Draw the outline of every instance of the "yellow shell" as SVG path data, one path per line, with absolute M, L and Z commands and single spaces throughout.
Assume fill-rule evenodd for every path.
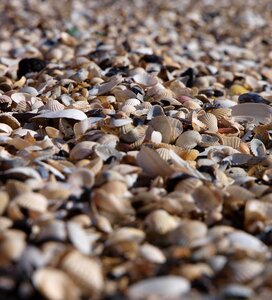
M 246 93 L 249 91 L 246 88 L 240 85 L 236 84 L 235 84 L 231 86 L 230 91 L 232 95 L 240 95 L 244 93 Z

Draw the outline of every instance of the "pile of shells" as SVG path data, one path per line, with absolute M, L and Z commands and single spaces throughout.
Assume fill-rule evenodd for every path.
M 0 4 L 0 214 L 0 299 L 111 300 L 244 299 L 272 299 L 272 140 L 271 1 L 187 1 L 82 1 L 2 0 Z

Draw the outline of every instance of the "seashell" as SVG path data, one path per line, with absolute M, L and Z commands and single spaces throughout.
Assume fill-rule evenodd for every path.
M 248 92 L 248 90 L 242 86 L 237 84 L 235 84 L 231 86 L 230 91 L 232 95 L 240 95 Z
M 202 147 L 208 147 L 216 145 L 218 145 L 219 139 L 217 136 L 213 135 L 206 134 L 202 134 L 201 137 L 201 141 L 198 145 Z
M 9 202 L 9 195 L 8 193 L 4 191 L 0 191 L 0 216 L 2 216 L 8 206 Z
M 73 149 L 70 152 L 70 156 L 69 156 L 72 161 L 77 161 L 85 158 L 89 156 L 94 152 L 94 147 L 98 144 L 95 142 L 88 141 L 84 141 L 75 145 Z
M 135 112 L 136 110 L 136 108 L 134 106 L 130 105 L 123 105 L 121 109 L 121 110 L 127 114 L 129 116 L 130 114 Z
M 167 239 L 171 244 L 180 245 L 186 247 L 193 247 L 197 240 L 201 239 L 205 237 L 207 233 L 207 225 L 199 221 L 191 220 L 181 220 L 181 222 L 177 228 L 168 233 Z
M 149 124 L 150 124 L 155 131 L 159 131 L 162 135 L 162 142 L 167 143 L 171 143 L 175 141 L 177 137 L 181 134 L 183 130 L 183 126 L 181 122 L 178 120 L 170 117 L 162 116 L 157 116 L 152 119 Z
M 147 114 L 147 118 L 145 119 L 150 120 L 157 116 L 164 115 L 165 115 L 165 114 L 162 107 L 159 105 L 156 105 L 152 106 L 149 110 Z
M 81 254 L 77 251 L 73 250 L 67 254 L 64 258 L 61 263 L 61 267 L 71 278 L 74 282 L 84 290 L 93 295 L 101 292 L 104 286 L 104 282 L 102 270 L 101 266 L 95 259 L 85 256 Z
M 158 153 L 154 150 L 147 147 L 142 147 L 138 154 L 136 159 L 137 161 L 138 166 L 141 167 L 146 174 L 152 177 L 156 177 L 159 173 L 160 175 L 161 176 L 167 176 L 171 175 L 174 171 L 166 161 L 162 159 Z
M 11 100 L 18 104 L 22 101 L 26 101 L 26 97 L 24 93 L 13 93 L 10 98 L 13 99 Z
M 35 287 L 45 298 L 50 299 L 60 299 L 75 300 L 80 299 L 80 292 L 78 288 L 74 283 L 69 277 L 69 276 L 62 271 L 51 267 L 45 267 L 35 271 L 32 277 L 32 280 Z
M 131 227 L 123 227 L 115 230 L 110 234 L 106 242 L 106 245 L 111 245 L 116 244 L 122 241 L 133 241 L 137 243 L 141 243 L 145 238 L 145 234 L 142 230 Z
M 42 195 L 37 193 L 30 192 L 26 192 L 17 196 L 13 199 L 13 203 L 16 203 L 19 207 L 27 209 L 32 212 L 43 213 L 44 213 L 47 211 L 47 207 L 48 203 L 46 198 Z
M 121 76 L 117 75 L 111 77 L 110 81 L 106 82 L 101 83 L 103 84 L 93 86 L 89 91 L 89 95 L 92 96 L 102 95 L 110 91 L 115 87 L 121 83 L 123 79 L 122 78 Z
M 34 87 L 29 86 L 26 86 L 22 87 L 19 91 L 20 93 L 24 93 L 29 94 L 33 96 L 37 96 L 39 93 Z
M 218 130 L 218 122 L 216 116 L 210 113 L 206 113 L 198 117 L 198 120 L 205 124 L 207 126 L 207 130 L 210 132 L 216 133 Z
M 263 142 L 258 139 L 254 138 L 255 139 L 252 139 L 250 143 L 250 147 L 251 151 L 254 156 L 265 156 L 266 154 L 266 149 L 264 144 L 263 143 Z
M 38 119 L 43 118 L 47 119 L 64 118 L 77 120 L 81 121 L 82 120 L 87 119 L 87 115 L 83 112 L 79 110 L 75 109 L 66 109 L 64 110 L 52 112 L 44 113 L 32 118 L 33 119 Z M 1 114 L 0 116 L 0 121 L 1 119 Z
M 172 158 L 171 157 L 170 149 L 164 148 L 160 148 L 156 149 L 156 150 L 159 154 L 162 159 L 166 161 L 167 161 Z
M 15 167 L 13 168 L 8 170 L 4 172 L 5 176 L 6 176 L 9 178 L 11 178 L 19 180 L 34 179 L 41 180 L 41 177 L 39 173 L 34 169 L 30 167 Z
M 217 108 L 219 109 L 214 109 L 209 113 L 214 114 L 218 121 L 219 121 L 224 118 L 228 118 L 231 117 L 232 110 L 229 108 Z
M 53 99 L 48 99 L 46 104 L 42 107 L 41 106 L 41 110 L 46 110 L 44 111 L 48 110 L 54 112 L 60 111 L 64 109 L 66 107 L 58 101 Z
M 156 210 L 151 213 L 146 217 L 145 221 L 145 225 L 146 225 L 148 230 L 155 233 L 162 235 L 165 234 L 174 229 L 178 226 L 178 223 L 176 219 L 165 211 L 166 210 L 159 209 L 161 210 Z
M 16 129 L 20 127 L 21 127 L 21 126 L 18 120 L 9 113 L 0 113 L 0 123 L 2 123 L 6 124 L 12 128 L 12 129 Z
M 185 149 L 192 149 L 196 146 L 201 142 L 201 135 L 196 131 L 192 130 L 188 130 L 180 135 L 177 140 L 176 143 L 176 145 Z
M 262 273 L 264 269 L 264 263 L 253 260 L 247 259 L 240 259 L 242 260 L 234 261 L 230 261 L 221 272 L 224 274 L 224 278 L 228 273 L 228 277 L 232 282 L 239 283 L 245 283 L 250 281 L 254 279 L 254 278 Z
M 140 73 L 133 76 L 133 80 L 138 84 L 144 87 L 148 87 L 156 85 L 158 83 L 158 79 L 154 76 L 150 75 L 147 73 Z
M 192 281 L 199 279 L 203 276 L 212 276 L 214 272 L 213 271 L 210 266 L 204 263 L 199 263 L 195 264 L 188 264 L 182 265 L 181 269 L 180 270 L 180 275 L 185 276 L 183 277 L 189 280 Z
M 145 136 L 146 131 L 147 127 L 145 126 L 138 126 L 134 128 L 133 128 L 127 132 L 123 133 L 119 136 L 122 141 L 129 143 L 133 143 L 140 139 L 143 139 Z
M 261 95 L 254 93 L 244 93 L 240 95 L 238 99 L 238 103 L 258 103 L 269 104 L 269 101 L 265 100 Z
M 222 145 L 231 147 L 237 150 L 241 149 L 240 148 L 241 139 L 238 137 L 219 136 L 218 136 L 220 140 L 220 142 Z
M 188 280 L 182 277 L 178 276 L 169 275 L 167 276 L 163 276 L 146 279 L 139 281 L 135 283 L 130 286 L 127 293 L 129 299 L 133 300 L 137 300 L 146 299 L 151 296 L 155 297 L 157 299 L 176 299 L 180 298 L 184 295 L 190 291 L 190 284 Z
M 78 188 L 82 187 L 87 188 L 91 188 L 94 184 L 95 179 L 94 178 L 94 173 L 89 170 L 90 169 L 84 168 L 77 168 L 73 173 L 68 176 L 67 181 L 73 188 Z
M 25 233 L 19 230 L 13 229 L 9 229 L 7 230 L 1 234 L 1 259 L 5 258 L 10 261 L 17 262 L 20 258 L 22 254 L 26 247 L 26 240 L 25 242 L 26 237 Z
M 46 129 L 45 130 L 47 134 L 50 138 L 62 138 L 63 136 L 61 132 L 59 132 L 61 131 L 53 127 L 48 126 L 44 128 Z
M 128 99 L 124 102 L 123 106 L 126 105 L 132 106 L 135 107 L 141 104 L 141 101 L 139 99 L 135 98 L 130 98 Z
M 268 257 L 270 256 L 269 249 L 265 244 L 255 237 L 245 232 L 241 231 L 237 231 L 231 232 L 228 236 L 228 240 L 230 241 L 231 245 L 230 244 L 231 249 L 237 251 L 239 250 L 245 252 L 243 253 L 255 254 L 259 254 Z
M 162 251 L 158 248 L 150 244 L 146 243 L 140 247 L 139 252 L 140 256 L 141 256 L 146 260 L 149 262 L 160 264 L 162 264 L 166 262 L 166 258 Z
M 222 297 L 226 299 L 249 299 L 254 297 L 255 295 L 254 291 L 249 287 L 243 285 L 237 284 L 230 284 L 223 288 L 222 293 Z
M 187 178 L 177 183 L 174 190 L 186 193 L 192 193 L 194 190 L 195 189 L 203 184 L 202 181 L 196 178 Z
M 0 123 L 0 133 L 11 134 L 13 130 L 10 126 L 4 123 Z
M 243 103 L 232 107 L 232 117 L 236 120 L 245 120 L 249 119 L 249 122 L 254 124 L 263 123 L 265 123 L 264 124 L 269 122 L 272 114 L 272 110 L 271 106 L 265 104 L 255 103 Z
M 179 156 L 183 159 L 187 161 L 195 161 L 197 158 L 199 154 L 199 151 L 194 149 L 189 149 L 187 150 L 183 150 L 179 152 Z

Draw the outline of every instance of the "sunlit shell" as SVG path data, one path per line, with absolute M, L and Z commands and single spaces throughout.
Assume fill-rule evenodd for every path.
M 152 295 L 157 299 L 179 299 L 190 290 L 190 286 L 189 281 L 182 277 L 170 275 L 168 276 L 163 276 L 146 279 L 137 282 L 131 285 L 128 290 L 128 295 L 129 299 L 133 300 L 137 300 L 146 299 Z
M 12 129 L 16 129 L 20 127 L 21 127 L 21 126 L 18 120 L 10 114 L 8 113 L 1 113 L 0 116 L 0 123 L 4 123 L 11 127 Z
M 179 152 L 179 155 L 182 159 L 190 161 L 195 161 L 197 158 L 199 154 L 199 151 L 195 149 L 189 149 L 187 150 L 183 150 Z
M 28 193 L 23 193 L 17 196 L 13 199 L 13 202 L 17 204 L 19 207 L 27 209 L 31 211 L 39 213 L 43 213 L 47 211 L 47 207 L 48 203 L 46 198 L 42 195 L 37 193 L 27 192 Z
M 35 271 L 32 278 L 34 286 L 36 287 L 43 296 L 49 299 L 65 299 L 70 300 L 75 299 L 80 299 L 80 293 L 78 287 L 74 283 L 69 277 L 69 276 L 62 271 L 57 269 L 48 267 L 46 268 L 42 268 Z
M 192 193 L 194 189 L 195 189 L 203 184 L 201 180 L 194 178 L 187 178 L 177 183 L 177 185 L 175 187 L 175 191 L 178 191 L 186 193 Z
M 217 120 L 219 121 L 223 118 L 227 118 L 231 116 L 231 109 L 229 108 L 217 108 L 219 109 L 215 109 L 211 110 L 211 113 L 216 116 Z
M 66 255 L 61 263 L 61 268 L 72 278 L 74 282 L 85 290 L 92 294 L 100 293 L 104 285 L 104 281 L 101 266 L 96 259 L 85 256 L 74 250 Z
M 160 234 L 165 234 L 170 231 L 174 229 L 178 226 L 178 223 L 176 219 L 165 211 L 163 210 L 155 210 L 145 218 L 145 223 L 147 227 L 147 230 Z
M 207 130 L 211 132 L 216 133 L 218 130 L 218 122 L 216 116 L 210 113 L 206 113 L 198 117 L 199 120 L 207 126 Z
M 241 139 L 238 137 L 219 136 L 220 143 L 225 146 L 228 146 L 233 148 L 237 150 L 241 149 L 240 148 Z
M 131 227 L 122 227 L 118 229 L 117 229 L 111 233 L 106 242 L 107 245 L 110 245 L 118 243 L 122 241 L 133 241 L 137 243 L 141 243 L 145 238 L 146 235 L 145 234 L 142 230 Z
M 165 148 L 160 148 L 156 149 L 156 150 L 159 154 L 161 158 L 167 161 L 168 160 L 171 158 L 170 151 L 169 149 Z
M 187 279 L 191 281 L 199 279 L 203 276 L 211 276 L 213 275 L 213 271 L 209 265 L 204 263 L 198 263 L 196 264 L 188 264 L 182 265 L 180 272 L 180 275 L 184 276 Z
M 188 130 L 188 131 L 182 133 L 178 138 L 176 142 L 176 145 L 181 147 L 185 149 L 191 149 L 198 145 L 201 141 L 201 135 L 196 131 L 192 130 Z
M 163 108 L 159 105 L 155 105 L 151 107 L 147 114 L 147 120 L 150 120 L 155 117 L 160 115 L 164 115 L 164 113 Z
M 86 168 L 78 168 L 78 169 L 68 176 L 67 181 L 69 183 L 75 188 L 86 187 L 86 188 L 90 188 L 93 186 L 94 182 L 94 173 L 88 169 Z
M 47 119 L 64 118 L 78 120 L 83 120 L 87 118 L 87 115 L 83 112 L 79 110 L 75 109 L 64 109 L 66 110 L 61 110 L 57 111 L 44 113 L 37 116 L 33 117 L 33 119 Z M 0 115 L 0 119 L 1 121 L 1 117 Z
M 251 140 L 250 145 L 251 152 L 252 152 L 254 156 L 265 156 L 266 154 L 266 150 L 265 146 L 262 141 L 261 141 L 258 139 L 255 138 Z
M 139 254 L 148 261 L 151 262 L 159 264 L 165 263 L 166 259 L 166 258 L 162 251 L 158 248 L 150 244 L 146 243 L 142 245 L 139 250 Z
M 140 85 L 144 87 L 147 87 L 154 86 L 158 81 L 156 77 L 148 74 L 146 73 L 141 73 L 133 76 L 134 81 Z
M 146 131 L 147 127 L 145 126 L 137 126 L 137 127 L 130 129 L 132 130 L 127 129 L 129 130 L 125 133 L 120 134 L 119 138 L 125 142 L 129 143 L 133 143 L 137 141 L 138 140 L 143 139 L 145 136 Z
M 49 110 L 54 112 L 63 110 L 64 109 L 64 105 L 59 102 L 59 101 L 52 99 L 48 99 L 46 104 L 42 107 L 40 108 L 43 110 Z

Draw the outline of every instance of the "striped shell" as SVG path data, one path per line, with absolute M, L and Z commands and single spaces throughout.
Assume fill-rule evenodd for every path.
M 83 255 L 77 251 L 73 250 L 66 255 L 61 263 L 61 268 L 72 278 L 74 282 L 85 290 L 93 294 L 100 292 L 103 288 L 104 282 L 101 265 L 94 259 Z
M 180 135 L 177 140 L 176 143 L 176 145 L 185 149 L 191 149 L 198 145 L 201 141 L 201 135 L 196 131 L 192 130 L 188 130 Z
M 205 124 L 207 127 L 207 131 L 215 133 L 218 131 L 218 122 L 216 116 L 210 113 L 206 113 L 198 117 L 198 120 Z

